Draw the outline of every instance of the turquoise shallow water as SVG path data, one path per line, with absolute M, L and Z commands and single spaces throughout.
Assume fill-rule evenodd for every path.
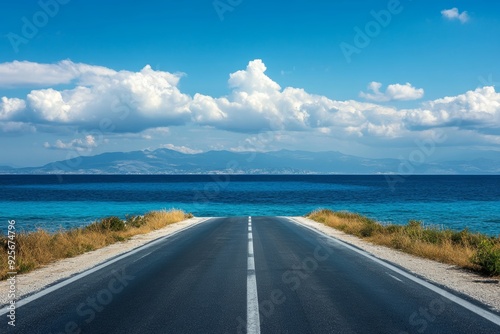
M 278 176 L 104 176 L 33 176 L 0 176 L 0 216 L 6 229 L 8 219 L 16 219 L 18 228 L 32 230 L 39 227 L 51 230 L 87 225 L 96 219 L 111 215 L 123 217 L 127 214 L 141 214 L 150 210 L 177 208 L 190 212 L 197 216 L 222 216 L 303 215 L 318 208 L 358 212 L 383 222 L 402 224 L 413 218 L 427 223 L 457 229 L 467 228 L 492 235 L 500 235 L 500 176 L 415 176 L 400 178 L 397 183 L 390 182 L 383 176 L 344 176 L 340 175 Z

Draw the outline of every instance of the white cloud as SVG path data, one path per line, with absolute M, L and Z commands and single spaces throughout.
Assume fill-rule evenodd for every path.
M 459 12 L 458 8 L 455 7 L 450 9 L 442 10 L 441 13 L 443 17 L 449 20 L 459 20 L 462 24 L 467 22 L 469 20 L 469 16 L 466 10 L 461 13 Z
M 215 98 L 199 94 L 195 95 L 190 109 L 193 113 L 193 118 L 197 123 L 214 126 L 235 131 L 258 131 L 271 128 L 279 128 L 282 123 L 282 114 L 278 108 L 277 104 L 281 95 L 280 91 L 281 87 L 269 77 L 265 75 L 266 68 L 263 62 L 259 59 L 250 62 L 245 70 L 241 70 L 231 74 L 228 83 L 233 92 L 227 97 Z
M 237 152 L 259 152 L 270 151 L 274 149 L 278 149 L 275 144 L 281 142 L 287 135 L 281 132 L 270 132 L 272 131 L 250 136 L 246 138 L 238 143 L 240 145 L 233 147 L 229 148 L 230 151 Z M 290 138 L 287 138 L 288 141 Z
M 3 122 L 0 121 L 0 133 L 24 134 L 29 133 L 35 133 L 36 131 L 36 127 L 28 123 L 20 122 L 15 122 L 11 121 Z
M 380 91 L 382 84 L 378 82 L 372 82 L 368 85 L 368 89 L 371 93 L 360 92 L 359 95 L 362 98 L 373 101 L 379 102 L 407 100 L 414 100 L 422 98 L 424 94 L 424 90 L 422 88 L 418 89 L 414 87 L 409 83 L 403 85 L 399 84 L 392 84 L 387 87 L 385 92 Z
M 187 95 L 181 93 L 177 87 L 181 75 L 152 70 L 150 66 L 146 66 L 139 72 L 120 71 L 110 75 L 87 77 L 85 81 L 88 86 L 78 86 L 72 89 L 60 91 L 51 88 L 32 91 L 27 97 L 27 102 L 32 118 L 36 119 L 41 122 L 72 125 L 95 129 L 100 127 L 103 121 L 111 122 L 115 132 L 136 132 L 155 126 L 182 124 L 189 120 L 189 103 L 192 99 Z
M 281 89 L 280 86 L 265 74 L 267 68 L 261 59 L 255 59 L 257 60 L 250 61 L 246 70 L 241 70 L 231 74 L 230 73 L 229 86 L 239 92 L 251 93 L 255 92 L 272 93 Z
M 82 139 L 74 139 L 66 143 L 59 139 L 53 144 L 46 142 L 44 143 L 44 147 L 49 149 L 62 150 L 75 150 L 79 152 L 88 152 L 94 150 L 98 146 L 95 137 L 91 135 L 87 135 Z
M 382 106 L 376 104 L 353 101 L 335 101 L 323 96 L 310 94 L 299 88 L 287 87 L 283 89 L 265 74 L 266 67 L 261 60 L 256 60 L 249 63 L 245 71 L 239 71 L 231 75 L 229 82 L 232 92 L 227 97 L 215 98 L 200 94 L 196 94 L 191 105 L 191 110 L 196 123 L 200 125 L 208 125 L 221 129 L 242 132 L 250 132 L 261 133 L 267 131 L 318 131 L 328 136 L 342 138 L 353 136 L 358 138 L 378 136 L 391 138 L 400 136 L 405 130 L 402 124 L 403 115 L 394 108 Z M 388 90 L 395 98 L 401 98 L 402 94 L 410 95 L 403 89 L 398 89 L 397 85 L 395 90 Z M 234 148 L 238 150 L 247 144 Z
M 380 83 L 372 82 L 369 86 L 370 92 L 359 95 L 374 102 L 346 101 L 333 100 L 324 96 L 311 94 L 301 88 L 283 87 L 266 75 L 266 66 L 262 60 L 257 59 L 248 63 L 247 68 L 230 74 L 228 82 L 230 89 L 228 96 L 216 97 L 196 93 L 193 97 L 179 91 L 179 82 L 183 75 L 153 70 L 148 65 L 138 72 L 89 69 L 84 75 L 70 75 L 76 80 L 69 89 L 60 90 L 50 87 L 31 91 L 24 100 L 4 97 L 0 102 L 0 131 L 32 131 L 34 125 L 42 133 L 54 129 L 91 130 L 86 133 L 99 134 L 112 132 L 119 136 L 135 136 L 134 138 L 155 140 L 162 139 L 173 125 L 186 125 L 193 129 L 197 127 L 251 134 L 248 142 L 236 144 L 230 147 L 256 146 L 266 142 L 254 136 L 259 133 L 304 134 L 373 145 L 397 138 L 408 140 L 434 128 L 456 129 L 451 135 L 476 133 L 478 138 L 491 143 L 500 130 L 500 94 L 496 92 L 494 87 L 484 87 L 455 96 L 424 102 L 419 108 L 405 109 L 381 105 L 375 102 L 415 99 L 423 97 L 424 90 L 413 87 L 410 83 L 389 85 L 382 93 Z M 60 141 L 45 147 L 56 149 L 90 149 L 93 145 L 82 138 L 66 142 Z M 171 146 L 187 152 L 192 149 L 185 146 Z M 106 131 L 100 131 L 103 121 L 107 124 Z M 84 64 L 78 64 L 79 69 L 86 68 Z
M 304 89 L 289 87 L 283 88 L 265 74 L 266 67 L 262 60 L 257 59 L 249 63 L 246 69 L 231 74 L 228 82 L 232 92 L 227 96 L 217 98 L 196 93 L 193 98 L 181 92 L 177 86 L 182 75 L 153 70 L 148 66 L 139 72 L 122 71 L 105 73 L 86 78 L 86 85 L 80 84 L 73 88 L 61 91 L 51 88 L 34 90 L 26 97 L 24 117 L 43 125 L 62 126 L 67 125 L 94 130 L 99 128 L 103 120 L 110 121 L 113 132 L 140 132 L 147 129 L 192 123 L 196 125 L 207 126 L 238 132 L 250 132 L 257 133 L 270 130 L 304 131 L 313 128 L 332 128 L 334 133 L 340 135 L 346 132 L 346 126 L 353 132 L 355 128 L 358 135 L 364 132 L 382 133 L 378 128 L 388 129 L 385 123 L 390 119 L 400 120 L 396 110 L 369 103 L 364 103 L 353 101 L 335 101 L 322 96 L 309 94 Z M 394 136 L 394 129 L 387 132 Z M 397 93 L 390 93 L 397 97 Z
M 71 82 L 76 79 L 83 81 L 96 76 L 110 76 L 115 74 L 115 71 L 104 67 L 90 65 L 79 63 L 74 63 L 69 60 L 64 60 L 54 64 L 43 64 L 26 61 L 16 61 L 0 64 L 0 87 L 19 87 L 47 86 L 72 83 Z
M 433 127 L 444 126 L 452 126 L 467 129 L 474 129 L 479 132 L 494 132 L 498 134 L 500 129 L 500 93 L 495 92 L 495 87 L 483 87 L 457 96 L 447 97 L 424 103 L 423 108 L 407 111 L 406 121 L 409 126 Z
M 26 104 L 24 100 L 16 98 L 12 98 L 2 97 L 0 100 L 0 120 L 13 119 L 15 118 L 16 114 L 17 114 L 26 108 Z
M 145 130 L 140 133 L 141 138 L 145 139 L 150 140 L 157 138 L 161 138 L 165 136 L 170 134 L 170 129 L 167 127 L 158 127 L 156 128 L 152 128 Z
M 22 122 L 20 119 L 21 116 L 26 107 L 26 104 L 24 100 L 16 98 L 12 98 L 2 97 L 0 100 L 0 133 L 30 133 L 35 132 L 35 127 L 28 123 Z
M 307 93 L 302 89 L 288 87 L 282 90 L 280 86 L 265 74 L 266 68 L 263 62 L 258 59 L 250 62 L 245 70 L 238 71 L 230 75 L 229 85 L 232 89 L 230 96 L 216 98 L 199 94 L 195 95 L 191 104 L 191 110 L 193 114 L 193 120 L 197 123 L 203 125 L 209 125 L 228 130 L 246 132 L 259 132 L 269 130 L 292 129 L 304 129 L 308 127 L 310 112 L 307 108 L 328 108 L 328 99 L 318 96 L 314 96 Z
M 184 146 L 177 146 L 173 144 L 165 144 L 160 146 L 162 148 L 164 148 L 180 152 L 186 154 L 195 154 L 203 152 L 202 150 L 198 150 L 194 149 Z

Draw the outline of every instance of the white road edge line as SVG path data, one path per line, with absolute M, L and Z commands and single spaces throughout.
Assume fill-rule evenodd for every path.
M 150 252 L 133 261 L 132 263 L 134 263 L 138 261 L 151 254 L 153 252 Z
M 370 254 L 334 237 L 328 235 L 314 228 L 305 225 L 301 223 L 294 218 L 287 218 L 292 222 L 300 226 L 304 227 L 333 241 L 367 258 L 389 269 L 394 272 L 419 284 L 457 304 L 482 317 L 492 322 L 497 325 L 500 325 L 500 316 L 488 311 L 449 292 L 413 275 L 394 266 L 381 260 Z
M 54 291 L 90 274 L 91 274 L 107 266 L 123 259 L 138 252 L 148 248 L 154 245 L 179 233 L 205 222 L 214 218 L 205 218 L 194 224 L 186 227 L 173 233 L 157 239 L 144 245 L 134 249 L 128 252 L 85 271 L 69 278 L 23 299 L 16 301 L 16 309 Z M 0 316 L 7 314 L 9 310 L 7 305 L 0 310 Z
M 248 237 L 248 256 L 247 285 L 247 334 L 260 334 L 260 320 L 257 287 L 255 268 L 255 264 L 253 248 L 253 241 L 252 232 L 249 232 Z M 251 217 L 249 217 L 249 221 L 251 221 Z
M 400 282 L 404 282 L 403 281 L 395 276 L 392 275 L 388 273 L 386 274 L 388 275 L 394 279 Z

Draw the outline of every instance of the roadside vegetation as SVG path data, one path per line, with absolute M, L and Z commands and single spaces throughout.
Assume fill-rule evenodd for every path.
M 325 209 L 321 209 L 310 213 L 306 217 L 349 234 L 362 238 L 372 243 L 389 247 L 417 256 L 450 264 L 455 265 L 491 276 L 500 276 L 500 236 L 493 237 L 477 233 L 473 233 L 468 230 L 456 231 L 448 229 L 443 229 L 433 226 L 424 226 L 420 221 L 411 221 L 406 225 L 384 225 L 361 215 L 347 212 L 335 212 Z
M 124 241 L 138 234 L 143 234 L 160 229 L 166 226 L 193 217 L 179 210 L 150 211 L 143 216 L 129 216 L 124 220 L 114 216 L 104 218 L 84 227 L 58 231 L 54 233 L 50 233 L 42 229 L 33 232 L 17 233 L 15 238 L 16 244 L 15 252 L 16 256 L 15 260 L 17 273 L 25 273 L 60 259 L 73 257 L 89 251 L 95 250 L 117 242 Z M 0 279 L 7 279 L 7 272 L 14 270 L 8 270 L 8 238 L 0 235 L 0 245 L 3 250 L 0 255 Z

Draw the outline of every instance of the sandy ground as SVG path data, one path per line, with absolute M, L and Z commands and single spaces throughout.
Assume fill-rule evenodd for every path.
M 361 239 L 303 217 L 293 217 L 295 221 L 313 228 L 362 249 L 378 258 L 395 264 L 420 277 L 468 296 L 487 305 L 493 310 L 500 311 L 500 280 L 484 277 L 456 267 L 456 266 L 444 264 L 430 260 L 420 258 L 395 250 L 385 247 L 372 244 Z
M 127 241 L 116 243 L 100 249 L 93 251 L 71 258 L 60 260 L 31 272 L 17 276 L 16 293 L 17 300 L 41 290 L 47 286 L 96 266 L 115 256 L 122 254 L 156 239 L 169 235 L 185 228 L 203 221 L 205 218 L 192 218 L 165 227 L 165 228 L 151 232 L 147 234 L 137 235 Z M 8 285 L 8 281 L 0 281 L 0 308 L 7 303 Z
M 381 259 L 394 263 L 421 277 L 471 297 L 489 306 L 494 310 L 500 311 L 500 281 L 486 278 L 460 269 L 454 266 L 439 263 L 434 261 L 423 259 L 381 246 L 377 246 L 324 225 L 302 217 L 292 217 L 295 221 L 311 227 L 362 249 Z M 73 258 L 61 260 L 26 274 L 17 275 L 16 295 L 18 300 L 26 296 L 41 290 L 47 286 L 96 266 L 115 256 L 122 254 L 156 239 L 170 234 L 203 221 L 203 218 L 193 218 L 166 227 L 148 234 L 135 236 L 126 242 L 117 243 L 95 251 L 89 252 Z M 8 281 L 0 281 L 0 308 L 7 303 Z

